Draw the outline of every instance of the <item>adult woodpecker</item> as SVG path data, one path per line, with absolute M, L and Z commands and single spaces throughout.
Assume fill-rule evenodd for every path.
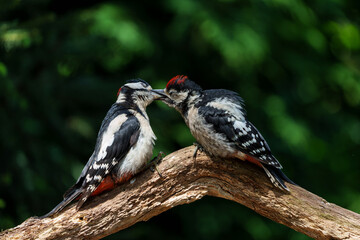
M 263 168 L 273 184 L 281 189 L 289 190 L 283 181 L 294 183 L 280 170 L 282 167 L 278 161 L 272 154 L 270 148 L 265 140 L 252 123 L 248 121 L 245 112 L 242 98 L 236 93 L 232 91 L 221 89 L 203 90 L 199 85 L 192 81 L 187 76 L 179 75 L 170 80 L 167 84 L 165 90 L 154 90 L 160 93 L 164 93 L 168 98 L 161 99 L 169 106 L 174 108 L 180 112 L 191 132 L 200 146 L 209 155 L 222 158 L 236 158 L 251 162 Z M 196 149 L 194 156 L 196 156 Z
M 64 193 L 64 200 L 60 203 L 50 212 L 42 217 L 48 217 L 60 211 L 71 202 L 75 199 L 79 199 L 76 208 L 78 210 L 90 196 L 97 195 L 103 191 L 112 189 L 118 184 L 128 181 L 133 176 L 145 168 L 152 155 L 154 143 L 156 137 L 150 125 L 149 119 L 145 109 L 154 99 L 165 96 L 158 93 L 154 92 L 149 84 L 143 80 L 139 79 L 135 79 L 129 81 L 119 89 L 117 100 L 111 107 L 107 113 L 101 125 L 96 142 L 95 149 L 88 161 L 76 183 Z

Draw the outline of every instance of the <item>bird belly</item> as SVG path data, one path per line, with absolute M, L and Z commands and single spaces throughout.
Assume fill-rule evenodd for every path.
M 133 175 L 140 171 L 142 168 L 148 161 L 152 156 L 153 152 L 153 148 L 156 137 L 151 128 L 149 121 L 142 116 L 138 116 L 140 124 L 140 133 L 137 141 L 131 148 L 125 157 L 120 161 L 119 166 L 115 170 L 117 177 L 121 177 L 125 174 L 131 174 Z
M 205 119 L 199 115 L 197 109 L 191 108 L 188 113 L 193 115 L 188 117 L 188 122 L 186 122 L 191 132 L 194 137 L 198 142 L 205 150 L 209 154 L 218 157 L 227 157 L 231 155 L 236 151 L 232 144 L 228 142 L 225 135 L 220 133 L 216 133 L 212 128 L 211 124 L 206 123 Z

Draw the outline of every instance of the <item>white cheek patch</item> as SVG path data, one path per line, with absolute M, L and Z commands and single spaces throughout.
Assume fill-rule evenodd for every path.
M 99 157 L 95 160 L 98 161 L 105 158 L 107 154 L 107 153 L 106 149 L 113 144 L 114 138 L 115 133 L 120 129 L 121 125 L 125 122 L 127 118 L 125 114 L 122 114 L 113 119 L 110 123 L 107 130 L 103 135 L 102 141 L 100 146 L 101 146 L 98 156 Z
M 176 94 L 175 97 L 171 98 L 177 105 L 184 101 L 187 98 L 188 94 L 187 92 L 180 92 Z

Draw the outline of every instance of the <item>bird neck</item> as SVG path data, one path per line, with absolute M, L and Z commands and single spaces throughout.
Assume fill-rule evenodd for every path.
M 144 99 L 133 98 L 131 95 L 121 94 L 118 98 L 116 102 L 116 104 L 120 105 L 128 109 L 131 109 L 136 112 L 141 114 L 144 118 L 148 119 L 148 117 L 146 112 L 146 108 L 150 103 L 147 101 L 142 100 Z
M 196 91 L 192 91 L 194 92 L 190 92 L 185 100 L 184 100 L 179 109 L 179 112 L 183 115 L 181 116 L 186 117 L 188 113 L 188 112 L 194 105 L 200 101 L 202 94 L 203 93 Z

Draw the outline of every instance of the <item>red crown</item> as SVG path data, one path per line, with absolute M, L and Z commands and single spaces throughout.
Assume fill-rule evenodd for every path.
M 188 77 L 184 75 L 178 75 L 174 77 L 167 83 L 166 88 L 167 88 L 172 85 L 177 84 L 181 84 L 185 82 L 186 79 L 187 81 Z
M 119 96 L 121 89 L 120 87 L 117 94 L 117 96 Z

